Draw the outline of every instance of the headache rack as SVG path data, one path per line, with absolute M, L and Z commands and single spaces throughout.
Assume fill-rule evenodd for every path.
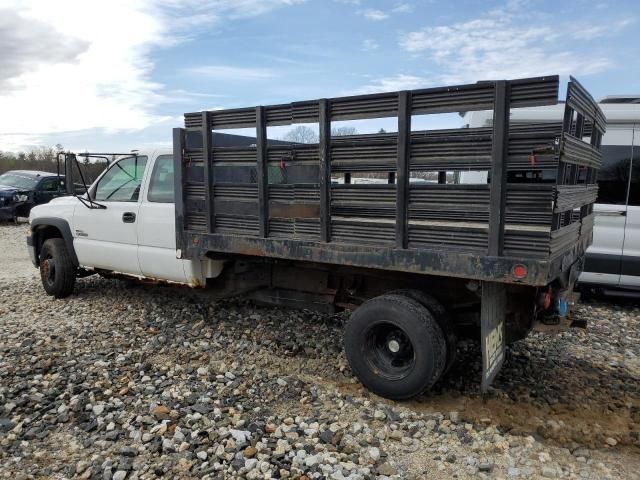
M 597 193 L 596 176 L 601 162 L 599 148 L 605 128 L 605 116 L 587 91 L 572 77 L 568 85 L 564 118 L 555 122 L 509 124 L 510 109 L 558 104 L 559 77 L 543 77 L 297 102 L 286 104 L 185 114 L 185 128 L 174 129 L 177 249 L 181 258 L 202 258 L 227 254 L 256 256 L 544 286 L 581 258 L 592 238 L 593 208 Z M 413 115 L 481 111 L 493 111 L 491 127 L 411 131 Z M 331 121 L 380 118 L 397 116 L 397 132 L 331 137 Z M 313 144 L 273 142 L 267 139 L 267 127 L 317 122 L 320 140 Z M 225 147 L 215 146 L 213 130 L 255 128 L 255 146 Z M 375 172 L 388 180 L 384 183 L 350 183 L 353 174 Z M 485 172 L 484 182 L 465 182 L 465 171 Z M 434 172 L 435 181 L 413 181 L 416 172 Z

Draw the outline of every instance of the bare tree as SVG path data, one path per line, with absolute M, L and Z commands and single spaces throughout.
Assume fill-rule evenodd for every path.
M 357 129 L 354 127 L 344 126 L 342 127 L 333 127 L 331 130 L 331 136 L 344 136 L 357 135 L 358 133 Z
M 318 143 L 319 137 L 315 131 L 309 127 L 302 125 L 294 128 L 286 132 L 282 138 L 287 141 L 298 143 Z M 331 131 L 331 136 L 335 137 L 340 136 L 358 135 L 356 127 L 344 126 L 342 127 L 333 127 Z
M 309 127 L 301 125 L 290 130 L 283 135 L 283 140 L 291 142 L 300 143 L 318 143 L 319 139 L 318 134 L 314 130 Z
M 46 163 L 50 162 L 54 162 L 55 158 L 55 153 L 54 148 L 41 146 L 33 150 L 36 156 L 36 161 Z

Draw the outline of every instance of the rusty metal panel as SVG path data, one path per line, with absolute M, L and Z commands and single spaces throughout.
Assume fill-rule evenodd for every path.
M 451 251 L 438 248 L 410 249 L 395 249 L 394 224 L 390 222 L 388 230 L 375 230 L 376 235 L 382 236 L 385 241 L 372 248 L 371 242 L 362 242 L 345 244 L 296 239 L 270 237 L 265 239 L 257 236 L 232 234 L 222 234 L 206 235 L 192 234 L 188 236 L 188 256 L 198 255 L 202 251 L 284 259 L 414 273 L 460 277 L 481 280 L 489 280 L 511 283 L 542 286 L 548 284 L 549 264 L 546 260 L 514 257 L 490 257 L 481 252 Z M 516 279 L 512 273 L 512 269 L 515 264 L 523 264 L 527 270 L 526 278 Z

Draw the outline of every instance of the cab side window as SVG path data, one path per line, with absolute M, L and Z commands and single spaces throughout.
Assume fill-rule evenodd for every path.
M 61 185 L 61 180 L 57 178 L 48 178 L 41 181 L 39 188 L 40 191 L 49 192 L 58 192 L 62 190 Z
M 602 165 L 598 173 L 598 194 L 597 203 L 606 204 L 614 204 L 625 205 L 627 201 L 632 149 L 630 145 L 604 145 L 601 147 L 602 157 Z
M 172 155 L 164 155 L 157 158 L 152 173 L 147 198 L 149 202 L 170 203 L 174 203 L 174 167 Z
M 96 187 L 94 196 L 96 201 L 109 201 L 134 202 L 138 200 L 140 188 L 147 160 L 147 156 L 140 156 L 125 158 L 112 165 L 100 180 Z

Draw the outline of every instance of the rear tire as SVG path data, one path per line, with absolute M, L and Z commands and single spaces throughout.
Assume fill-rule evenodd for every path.
M 73 263 L 63 239 L 59 238 L 50 238 L 43 243 L 40 255 L 40 262 L 39 267 L 42 284 L 47 294 L 59 298 L 67 297 L 73 293 L 76 275 L 76 268 Z
M 403 400 L 415 396 L 432 387 L 442 374 L 446 365 L 446 343 L 444 334 L 431 312 L 419 302 L 404 295 L 396 294 L 386 294 L 367 301 L 354 312 L 346 326 L 344 338 L 344 346 L 346 355 L 353 372 L 368 389 L 381 396 L 396 400 Z
M 457 355 L 457 337 L 452 327 L 452 324 L 445 308 L 440 302 L 430 295 L 420 290 L 410 289 L 401 289 L 389 293 L 403 295 L 419 302 L 431 312 L 444 334 L 446 342 L 447 356 L 446 366 L 443 375 L 447 373 L 455 362 Z

